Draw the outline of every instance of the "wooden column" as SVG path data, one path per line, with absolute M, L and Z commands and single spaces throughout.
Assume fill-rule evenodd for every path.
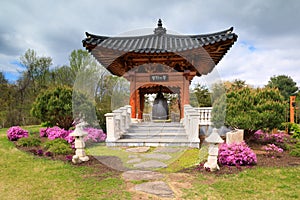
M 196 72 L 192 72 L 189 70 L 185 70 L 183 74 L 183 81 L 180 93 L 181 95 L 181 109 L 180 118 L 184 118 L 184 105 L 188 104 L 190 103 L 189 90 L 190 83 L 193 78 L 196 74 Z
M 130 82 L 130 101 L 129 103 L 131 107 L 131 118 L 136 118 L 136 111 L 137 105 L 136 100 L 137 102 L 136 98 L 137 100 L 136 91 L 136 73 L 131 71 L 131 72 L 127 73 L 129 74 L 125 76 L 129 77 L 127 78 Z
M 190 77 L 190 72 L 189 70 L 185 70 L 183 76 L 183 96 L 184 94 L 183 99 L 183 105 L 188 104 L 189 104 L 189 87 L 190 79 L 189 81 Z
M 180 97 L 180 119 L 184 118 L 184 99 L 183 101 L 184 97 L 184 84 L 182 83 L 180 87 L 180 93 L 179 91 Z M 183 79 L 185 79 L 184 76 Z
M 131 118 L 136 118 L 136 99 L 135 101 L 136 97 L 135 92 L 131 92 L 130 101 L 130 105 L 132 110 L 131 111 Z
M 294 119 L 295 110 L 296 96 L 290 96 L 290 122 L 293 123 L 295 122 Z
M 137 114 L 136 118 L 141 119 L 140 117 L 141 111 L 141 107 L 140 94 L 138 88 L 135 93 L 136 93 L 136 114 Z

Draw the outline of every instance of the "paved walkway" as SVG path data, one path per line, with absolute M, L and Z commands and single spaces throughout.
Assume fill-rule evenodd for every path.
M 184 148 L 162 147 L 156 147 L 151 153 L 149 147 L 132 147 L 125 150 L 133 154 L 128 155 L 128 159 L 127 164 L 132 164 L 133 169 L 126 168 L 122 162 L 121 159 L 115 156 L 95 156 L 99 161 L 108 166 L 119 171 L 123 171 L 122 177 L 126 182 L 131 183 L 134 181 L 140 181 L 141 183 L 134 185 L 131 190 L 157 196 L 159 198 L 174 198 L 175 194 L 174 192 L 165 180 L 165 175 L 154 171 L 160 168 L 166 168 L 167 166 L 166 162 L 172 159 L 172 153 L 177 153 L 184 150 Z

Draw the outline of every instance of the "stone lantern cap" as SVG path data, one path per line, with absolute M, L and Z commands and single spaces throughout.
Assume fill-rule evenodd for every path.
M 77 124 L 75 130 L 69 135 L 71 136 L 78 137 L 82 137 L 87 135 L 87 132 L 83 130 L 84 126 L 88 125 L 87 124 L 86 122 L 79 122 L 81 123 Z
M 216 128 L 214 128 L 212 132 L 205 140 L 206 142 L 211 143 L 223 143 L 224 141 L 219 135 Z

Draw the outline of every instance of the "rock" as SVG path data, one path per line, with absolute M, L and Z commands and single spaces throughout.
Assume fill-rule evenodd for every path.
M 152 159 L 164 160 L 168 160 L 173 157 L 170 156 L 170 155 L 155 153 L 151 154 L 148 154 L 142 155 L 142 157 Z
M 135 186 L 135 190 L 138 191 L 146 192 L 147 193 L 156 195 L 160 197 L 165 197 L 170 198 L 174 197 L 174 193 L 171 189 L 165 182 L 161 181 L 156 181 L 154 182 L 149 182 L 140 184 Z
M 179 152 L 183 150 L 182 148 L 165 147 L 157 147 L 154 152 L 159 153 L 175 153 Z
M 130 148 L 126 149 L 127 152 L 138 153 L 144 153 L 149 151 L 150 147 L 133 147 L 135 148 Z
M 115 156 L 93 156 L 103 164 L 113 169 L 120 171 L 126 171 L 129 169 L 125 167 L 124 167 L 122 162 L 120 158 Z
M 153 160 L 148 160 L 150 161 L 141 162 L 143 163 L 134 164 L 134 167 L 137 168 L 147 169 L 148 167 L 148 169 L 151 168 L 165 168 L 168 166 L 164 163 L 159 161 Z
M 127 181 L 136 180 L 154 180 L 161 179 L 165 176 L 160 173 L 151 171 L 149 171 L 134 170 L 130 171 L 127 171 L 122 174 L 123 178 Z
M 128 164 L 140 162 L 141 160 L 141 158 L 136 158 L 132 159 L 126 162 L 128 163 Z
M 232 143 L 238 144 L 244 141 L 243 139 L 244 137 L 244 130 L 240 129 L 236 130 L 234 130 L 226 133 L 226 143 L 229 144 L 234 144 Z

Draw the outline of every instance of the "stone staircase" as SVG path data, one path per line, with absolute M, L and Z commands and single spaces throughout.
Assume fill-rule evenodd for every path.
M 142 123 L 137 123 L 131 124 L 127 132 L 122 135 L 121 138 L 116 141 L 107 143 L 107 146 L 175 146 L 179 146 L 198 147 L 199 143 L 192 143 L 188 141 L 188 139 L 185 128 L 183 127 L 181 123 L 178 122 L 164 123 L 144 122 Z

